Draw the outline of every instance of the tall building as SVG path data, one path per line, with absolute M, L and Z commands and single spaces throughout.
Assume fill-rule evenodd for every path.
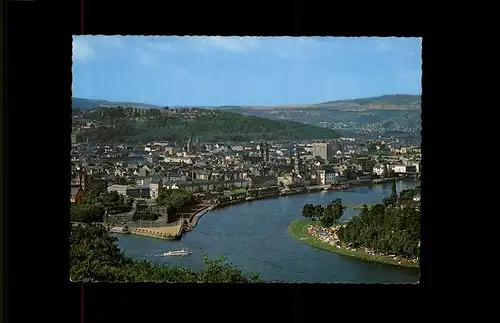
M 265 148 L 263 142 L 260 142 L 259 146 L 260 150 L 261 160 L 264 161 L 265 161 L 265 157 L 264 156 L 265 152 Z
M 200 141 L 198 136 L 196 139 L 196 144 L 195 142 L 196 146 L 196 152 L 201 152 L 201 146 Z
M 150 195 L 151 199 L 157 199 L 162 193 L 163 183 L 161 179 L 153 178 L 155 179 L 152 179 L 149 185 L 150 185 Z
M 74 175 L 76 175 L 72 178 L 71 185 L 73 187 L 80 187 L 85 191 L 87 186 L 88 186 L 89 181 L 88 174 L 85 168 L 81 168 L 77 169 Z
M 318 156 L 325 160 L 327 160 L 333 157 L 333 148 L 332 144 L 328 143 L 313 143 L 313 155 L 314 157 Z
M 265 147 L 265 161 L 268 162 L 269 162 L 269 146 L 266 140 Z

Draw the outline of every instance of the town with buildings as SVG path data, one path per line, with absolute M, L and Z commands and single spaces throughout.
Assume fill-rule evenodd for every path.
M 73 38 L 73 74 L 70 164 L 70 277 L 72 281 L 93 282 L 227 283 L 272 282 L 392 283 L 417 281 L 420 255 L 420 184 L 422 159 L 421 144 L 421 39 L 385 39 L 270 37 L 171 37 L 83 36 Z M 367 263 L 368 261 L 407 268 L 401 271 Z M 347 51 L 337 59 L 331 60 L 342 48 Z M 400 50 L 382 50 L 389 45 Z M 387 68 L 391 62 L 400 62 L 393 68 Z M 409 63 L 404 73 L 400 64 Z M 348 261 L 347 256 L 362 261 Z
M 354 138 L 339 138 L 331 141 L 313 142 L 247 142 L 231 143 L 201 142 L 199 138 L 191 138 L 184 143 L 174 142 L 154 142 L 143 145 L 117 144 L 103 145 L 76 142 L 74 136 L 71 157 L 72 168 L 71 203 L 78 203 L 84 200 L 89 177 L 102 182 L 109 193 L 114 192 L 129 200 L 136 207 L 144 206 L 150 212 L 124 212 L 119 223 L 131 225 L 139 219 L 147 219 L 165 224 L 177 223 L 181 220 L 192 218 L 193 212 L 178 212 L 158 217 L 152 216 L 151 209 L 156 207 L 158 198 L 167 190 L 182 190 L 198 198 L 198 210 L 221 204 L 267 197 L 346 187 L 391 179 L 419 176 L 421 161 L 420 146 L 402 147 L 390 139 L 366 142 L 359 142 Z

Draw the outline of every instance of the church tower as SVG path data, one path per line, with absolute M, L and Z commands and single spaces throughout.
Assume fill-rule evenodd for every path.
M 84 191 L 88 188 L 89 181 L 87 172 L 85 168 L 81 168 L 80 171 L 80 185 Z
M 269 162 L 269 146 L 267 141 L 266 140 L 265 147 L 265 161 L 268 162 Z

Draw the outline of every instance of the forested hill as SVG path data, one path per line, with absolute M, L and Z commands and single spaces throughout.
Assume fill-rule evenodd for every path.
M 92 142 L 147 142 L 156 140 L 181 141 L 191 137 L 199 137 L 203 141 L 221 140 L 226 141 L 268 140 L 291 139 L 329 139 L 338 137 L 337 133 L 333 130 L 295 122 L 285 121 L 276 121 L 258 117 L 241 115 L 236 113 L 216 110 L 198 109 L 139 109 L 118 107 L 116 108 L 73 109 L 73 129 L 80 141 L 88 139 Z

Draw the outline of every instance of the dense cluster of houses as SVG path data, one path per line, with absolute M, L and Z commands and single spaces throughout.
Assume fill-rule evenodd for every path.
M 206 192 L 229 189 L 266 187 L 279 185 L 283 187 L 294 186 L 325 185 L 341 182 L 347 180 L 347 173 L 354 174 L 356 179 L 368 178 L 373 175 L 388 176 L 392 173 L 419 172 L 419 160 L 398 155 L 386 156 L 369 155 L 362 150 L 354 156 L 352 140 L 343 146 L 337 143 L 333 151 L 330 143 L 278 143 L 256 142 L 231 144 L 215 143 L 200 144 L 199 138 L 182 143 L 174 142 L 151 143 L 143 146 L 74 144 L 71 154 L 72 167 L 71 202 L 78 202 L 84 198 L 86 182 L 90 176 L 106 181 L 109 191 L 115 191 L 125 196 L 155 199 L 160 195 L 163 189 L 182 189 L 192 192 Z M 370 164 L 360 162 L 360 157 L 374 161 Z

